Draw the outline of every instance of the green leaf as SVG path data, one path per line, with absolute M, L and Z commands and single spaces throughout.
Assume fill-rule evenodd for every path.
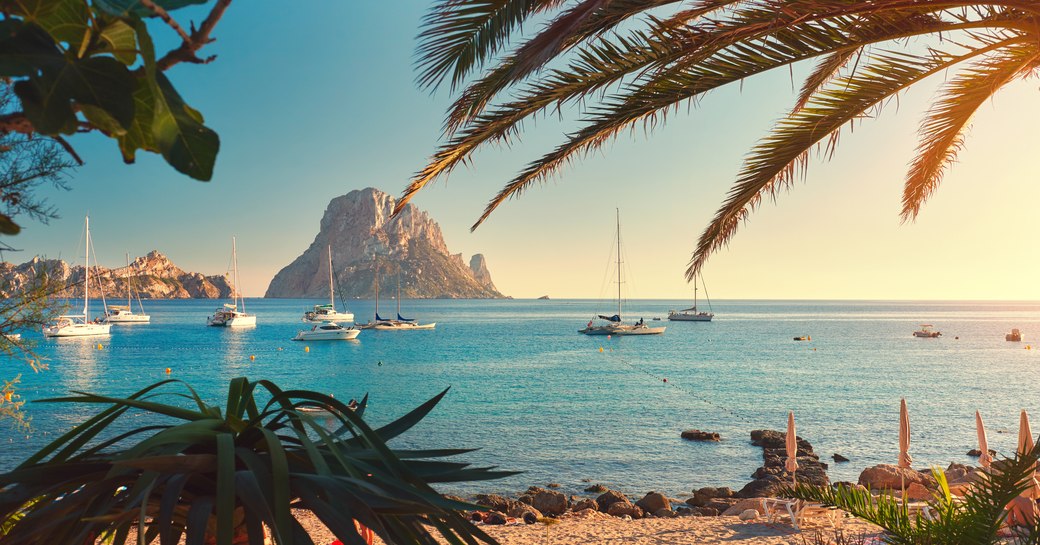
M 150 8 L 143 6 L 139 0 L 94 0 L 93 4 L 102 11 L 114 16 L 123 17 L 133 15 L 144 17 L 157 15 Z M 171 11 L 195 4 L 204 4 L 210 0 L 153 0 L 154 4 L 158 5 L 167 11 Z
M 125 135 L 128 131 L 114 118 L 101 108 L 85 104 L 82 104 L 80 109 L 87 121 L 99 129 L 107 135 L 117 137 Z
M 137 58 L 137 44 L 135 31 L 131 26 L 120 20 L 115 20 L 104 28 L 100 35 L 102 46 L 97 52 L 112 54 L 117 60 L 128 66 L 134 64 Z
M 83 40 L 89 28 L 90 13 L 87 3 L 82 0 L 20 0 L 16 3 L 5 3 L 5 7 L 9 6 L 12 14 L 21 15 L 25 21 L 37 24 L 57 41 L 69 43 L 75 49 Z
M 9 77 L 29 76 L 37 74 L 40 69 L 59 65 L 64 62 L 62 53 L 58 48 L 51 36 L 38 26 L 13 19 L 0 20 L 0 76 Z
M 169 164 L 179 171 L 201 181 L 211 180 L 216 157 L 219 149 L 219 136 L 212 130 L 202 124 L 200 114 L 186 104 L 163 73 L 156 73 L 155 106 L 152 128 L 152 134 L 155 144 Z
M 60 68 L 53 66 L 45 68 L 42 75 L 16 84 L 15 90 L 22 102 L 26 115 L 38 131 L 45 134 L 55 134 L 61 132 L 69 134 L 75 132 L 78 122 L 71 103 L 96 106 L 104 110 L 124 128 L 128 128 L 134 119 L 133 78 L 126 66 L 109 57 L 94 57 L 83 59 L 68 59 Z
M 9 235 L 17 235 L 20 231 L 20 227 L 8 216 L 0 213 L 0 234 Z

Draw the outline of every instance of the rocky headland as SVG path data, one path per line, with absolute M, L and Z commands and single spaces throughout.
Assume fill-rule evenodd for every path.
M 110 269 L 92 266 L 93 274 L 100 278 L 101 291 L 108 297 L 117 299 L 127 294 L 127 276 L 133 289 L 142 298 L 157 299 L 224 298 L 230 295 L 232 287 L 224 275 L 207 276 L 200 273 L 184 271 L 163 254 L 154 250 L 144 256 L 134 259 L 129 266 Z M 52 282 L 56 282 L 66 287 L 55 293 L 54 297 L 82 297 L 82 286 L 85 270 L 83 266 L 71 266 L 63 260 L 35 257 L 30 261 L 17 265 L 6 262 L 0 263 L 0 297 L 7 298 L 26 291 L 37 285 L 42 275 L 47 275 Z M 92 298 L 97 289 L 92 277 Z
M 331 245 L 337 295 L 347 298 L 375 298 L 377 287 L 385 300 L 396 294 L 398 279 L 402 298 L 502 298 L 493 282 L 483 254 L 472 255 L 467 266 L 461 254 L 451 254 L 445 242 L 440 227 L 427 213 L 409 203 L 397 217 L 390 218 L 397 200 L 393 196 L 373 188 L 366 188 L 332 199 L 324 213 L 314 240 L 301 255 L 274 276 L 264 297 L 281 298 L 326 298 L 329 293 L 328 249 Z

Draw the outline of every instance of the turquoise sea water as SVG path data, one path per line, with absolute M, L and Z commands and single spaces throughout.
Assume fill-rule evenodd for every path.
M 750 429 L 784 427 L 787 410 L 795 410 L 799 433 L 825 458 L 838 451 L 853 462 L 831 466 L 831 480 L 854 480 L 863 466 L 896 462 L 899 397 L 907 397 L 913 429 L 911 451 L 917 467 L 971 461 L 964 453 L 975 446 L 974 411 L 980 409 L 989 427 L 990 446 L 1005 454 L 1014 450 L 1019 409 L 1028 409 L 1040 423 L 1040 303 L 784 301 L 716 301 L 714 323 L 660 322 L 669 327 L 663 336 L 618 338 L 588 337 L 576 333 L 604 303 L 583 300 L 409 301 L 403 314 L 439 323 L 434 331 L 394 332 L 363 331 L 357 342 L 292 343 L 302 311 L 321 300 L 247 300 L 247 308 L 259 316 L 257 328 L 239 331 L 205 327 L 205 320 L 218 301 L 146 301 L 152 324 L 114 327 L 110 338 L 50 340 L 29 332 L 51 368 L 37 375 L 17 360 L 2 361 L 4 378 L 23 372 L 22 394 L 30 401 L 78 390 L 125 395 L 165 377 L 164 369 L 195 386 L 208 401 L 223 405 L 227 381 L 234 377 L 269 378 L 283 387 L 322 390 L 344 400 L 370 393 L 369 419 L 378 424 L 399 416 L 450 385 L 452 391 L 428 418 L 396 444 L 403 447 L 483 447 L 465 460 L 526 473 L 506 480 L 451 487 L 450 492 L 514 492 L 532 484 L 560 483 L 564 491 L 579 492 L 591 479 L 633 494 L 656 490 L 677 495 L 701 486 L 742 486 L 761 463 L 761 451 L 747 442 Z M 35 431 L 29 436 L 0 426 L 0 469 L 5 470 L 88 415 L 83 409 L 54 404 L 28 404 Z M 682 301 L 629 301 L 627 317 L 664 317 L 668 309 L 686 306 Z M 720 432 L 723 442 L 697 445 L 678 438 L 688 427 Z M 944 333 L 940 339 L 916 339 L 910 333 L 925 321 Z M 370 301 L 351 302 L 359 320 L 372 314 Z M 1003 335 L 1013 327 L 1023 330 L 1023 343 L 1005 343 Z M 792 336 L 812 335 L 812 342 L 793 342 Z

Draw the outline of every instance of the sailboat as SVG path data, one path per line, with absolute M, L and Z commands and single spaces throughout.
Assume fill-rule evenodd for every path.
M 315 305 L 312 311 L 308 311 L 304 313 L 303 321 L 308 322 L 337 322 L 341 321 L 352 322 L 354 319 L 354 314 L 348 311 L 340 313 L 336 310 L 334 294 L 334 280 L 332 260 L 331 245 L 329 245 L 328 250 L 329 285 L 330 295 L 330 304 Z
M 685 321 L 710 322 L 714 316 L 713 312 L 708 312 L 698 311 L 697 304 L 697 277 L 695 276 L 693 281 L 694 285 L 694 303 L 692 307 L 684 309 L 678 311 L 674 310 L 669 310 L 668 319 L 672 321 Z M 706 292 L 706 298 L 708 301 L 709 308 L 711 310 L 710 299 L 707 299 L 707 289 Z M 703 284 L 703 277 L 700 282 Z
M 137 297 L 137 301 L 141 310 L 141 314 L 134 314 L 131 307 L 132 302 L 131 289 L 131 275 L 129 255 L 127 252 L 126 256 L 127 264 L 126 270 L 127 296 L 127 306 L 113 305 L 108 307 L 104 322 L 114 324 L 123 324 L 146 323 L 150 322 L 150 315 L 145 314 L 139 293 Z
M 587 326 L 577 332 L 587 335 L 648 335 L 664 333 L 666 327 L 648 327 L 641 318 L 636 324 L 623 324 L 621 317 L 622 313 L 621 292 L 621 266 L 622 262 L 621 256 L 620 219 L 619 211 L 617 211 L 617 282 L 618 286 L 617 311 L 615 315 L 598 315 L 588 322 Z M 601 326 L 594 323 L 596 318 L 607 322 Z
M 398 274 L 397 291 L 397 319 L 386 319 L 379 316 L 378 311 L 379 290 L 378 279 L 379 277 L 377 268 L 375 279 L 375 290 L 376 294 L 375 305 L 375 319 L 365 324 L 358 324 L 358 327 L 364 329 L 387 330 L 399 331 L 408 330 L 429 330 L 435 328 L 436 323 L 420 324 L 414 319 L 401 317 L 400 308 L 401 297 L 400 286 L 400 278 Z
M 84 305 L 82 315 L 60 315 L 55 324 L 43 327 L 42 333 L 47 337 L 76 337 L 109 335 L 111 325 L 89 320 L 89 303 L 90 299 L 89 286 L 90 269 L 89 260 L 91 249 L 91 244 L 89 228 L 89 217 L 85 217 L 85 233 L 86 240 L 84 286 Z
M 233 299 L 233 303 L 226 303 L 215 310 L 214 315 L 209 317 L 207 322 L 209 326 L 228 327 L 248 327 L 256 325 L 256 314 L 246 314 L 244 300 L 240 296 L 238 290 L 237 247 L 236 238 L 232 236 L 233 248 L 232 256 L 233 272 L 233 282 L 231 286 L 231 294 Z M 241 302 L 241 310 L 238 309 Z

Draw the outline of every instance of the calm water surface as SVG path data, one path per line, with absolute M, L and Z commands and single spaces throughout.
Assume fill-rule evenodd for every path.
M 302 311 L 320 300 L 248 300 L 248 309 L 259 316 L 256 329 L 238 331 L 204 327 L 215 301 L 146 301 L 151 325 L 117 326 L 97 351 L 97 339 L 48 340 L 29 332 L 51 369 L 36 375 L 19 361 L 3 361 L 4 378 L 23 371 L 23 396 L 30 400 L 62 395 L 73 389 L 122 396 L 166 377 L 164 369 L 195 387 L 210 403 L 224 404 L 227 380 L 240 376 L 271 379 L 283 387 L 322 390 L 344 400 L 370 393 L 369 419 L 377 424 L 389 421 L 450 386 L 452 391 L 429 417 L 395 444 L 401 447 L 482 447 L 465 460 L 526 473 L 503 481 L 453 486 L 452 492 L 517 491 L 531 484 L 560 483 L 565 491 L 578 492 L 592 479 L 633 494 L 656 490 L 676 495 L 701 486 L 742 486 L 761 463 L 761 452 L 747 442 L 750 429 L 784 427 L 787 410 L 795 410 L 799 434 L 811 441 L 824 458 L 837 451 L 853 462 L 831 466 L 831 480 L 854 480 L 863 466 L 896 462 L 899 397 L 907 397 L 913 430 L 911 453 L 917 466 L 971 461 L 964 453 L 975 446 L 974 411 L 980 409 L 989 427 L 991 447 L 1006 454 L 1014 450 L 1018 410 L 1026 408 L 1040 420 L 1040 303 L 918 302 L 715 301 L 716 321 L 709 323 L 671 323 L 663 336 L 607 339 L 576 334 L 593 313 L 610 310 L 596 301 L 409 301 L 404 314 L 439 323 L 434 331 L 396 332 L 364 331 L 356 342 L 304 343 L 292 342 Z M 7 469 L 90 414 L 85 408 L 57 404 L 29 404 L 35 430 L 30 436 L 0 426 L 0 469 Z M 684 302 L 643 300 L 628 302 L 627 316 L 649 320 Z M 724 437 L 720 444 L 694 444 L 679 439 L 679 431 L 690 428 L 717 431 Z M 915 339 L 910 334 L 922 322 L 932 323 L 945 335 L 938 339 Z M 359 319 L 372 315 L 371 301 L 350 304 Z M 1007 343 L 1002 336 L 1014 326 L 1023 330 L 1023 343 Z M 791 337 L 809 334 L 812 342 L 794 342 Z

